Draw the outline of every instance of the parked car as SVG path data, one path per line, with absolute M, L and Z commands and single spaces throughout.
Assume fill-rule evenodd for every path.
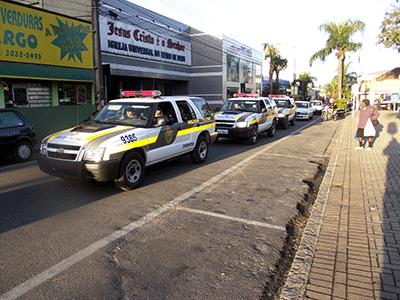
M 314 111 L 314 114 L 319 114 L 319 115 L 321 114 L 323 109 L 323 105 L 322 101 L 317 100 L 313 100 L 312 102 L 311 100 L 311 105 Z
M 282 128 L 286 129 L 291 125 L 295 125 L 295 121 L 296 105 L 294 99 L 286 95 L 270 95 L 269 98 L 275 102 L 278 108 L 278 123 Z
M 2 159 L 5 156 L 12 155 L 16 161 L 24 161 L 28 160 L 31 156 L 32 152 L 34 132 L 32 123 L 22 115 L 19 111 L 11 109 L 0 109 L 0 154 Z
M 296 101 L 296 119 L 311 120 L 313 117 L 313 109 L 309 101 Z
M 270 136 L 274 136 L 276 131 L 277 121 L 277 108 L 275 102 L 265 97 L 261 97 L 257 94 L 249 93 L 236 93 L 233 98 L 228 99 L 223 106 L 220 112 L 215 115 L 216 125 L 216 130 L 218 134 L 218 137 L 237 138 L 241 138 L 245 139 L 251 144 L 256 144 L 258 135 L 263 132 L 265 132 Z
M 122 190 L 130 190 L 136 188 L 142 181 L 146 167 L 178 156 L 189 154 L 193 162 L 197 164 L 204 163 L 207 159 L 210 142 L 216 138 L 215 124 L 210 107 L 204 99 L 196 97 L 179 96 L 161 97 L 160 91 L 125 91 L 122 95 L 128 98 L 112 100 L 102 110 L 86 123 L 55 133 L 45 138 L 41 143 L 38 161 L 40 169 L 45 172 L 58 177 L 82 180 L 93 180 L 101 182 L 114 180 L 115 184 Z

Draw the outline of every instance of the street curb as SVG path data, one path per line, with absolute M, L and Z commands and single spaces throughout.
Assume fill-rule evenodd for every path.
M 343 132 L 344 124 L 346 122 L 342 122 L 335 136 L 336 143 L 333 147 L 333 152 L 331 155 L 327 169 L 324 176 L 316 199 L 312 208 L 311 214 L 304 230 L 302 238 L 283 288 L 279 299 L 283 300 L 294 299 L 303 299 L 306 291 L 305 290 L 313 260 L 324 213 L 326 205 L 330 192 L 335 170 L 344 136 Z

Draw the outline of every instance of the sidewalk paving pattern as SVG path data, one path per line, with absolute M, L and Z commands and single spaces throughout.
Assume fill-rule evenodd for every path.
M 343 123 L 338 133 L 344 137 L 336 145 L 332 157 L 337 153 L 337 160 L 323 214 L 313 258 L 306 285 L 299 288 L 305 299 L 400 299 L 400 177 L 400 118 L 391 112 L 382 112 L 380 119 L 380 134 L 372 151 L 356 150 L 354 136 L 357 118 L 348 117 Z M 280 299 L 288 299 L 293 295 L 290 283 L 296 275 L 292 268 Z M 310 219 L 309 224 L 314 221 Z

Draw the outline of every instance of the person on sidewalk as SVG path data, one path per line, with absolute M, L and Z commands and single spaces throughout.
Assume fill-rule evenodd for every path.
M 374 142 L 374 138 L 376 134 L 376 131 L 374 127 L 378 122 L 377 122 L 379 115 L 379 111 L 375 107 L 370 105 L 370 100 L 366 99 L 361 102 L 360 107 L 360 112 L 357 133 L 358 140 L 359 146 L 355 149 L 359 150 L 364 149 L 365 141 L 365 137 L 368 141 L 368 146 L 367 150 L 371 150 Z

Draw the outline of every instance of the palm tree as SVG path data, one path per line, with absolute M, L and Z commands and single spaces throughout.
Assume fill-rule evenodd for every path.
M 308 87 L 309 84 L 314 85 L 314 81 L 316 81 L 316 78 L 312 76 L 311 75 L 309 72 L 304 72 L 299 74 L 299 78 L 294 81 L 293 84 L 299 83 L 300 87 L 300 91 L 301 99 L 304 100 L 306 99 Z
M 279 78 L 279 73 L 285 69 L 286 69 L 288 65 L 288 61 L 287 59 L 282 57 L 279 55 L 277 55 L 274 60 L 273 65 L 273 71 L 274 71 L 276 75 L 276 79 L 275 81 L 277 88 L 279 94 L 280 89 Z
M 265 45 L 264 43 L 264 56 L 265 60 L 269 59 L 269 94 L 273 94 L 273 81 L 274 65 L 274 61 L 279 54 L 279 49 L 275 46 L 271 44 L 266 43 Z
M 347 21 L 340 23 L 329 22 L 321 25 L 320 30 L 325 32 L 329 35 L 327 39 L 325 48 L 322 49 L 312 55 L 310 59 L 310 67 L 314 61 L 318 59 L 324 62 L 327 56 L 335 52 L 338 62 L 338 71 L 337 98 L 342 99 L 342 92 L 344 72 L 344 63 L 347 52 L 353 52 L 359 50 L 363 44 L 352 41 L 352 37 L 355 33 L 364 31 L 365 25 L 362 21 L 356 20 L 347 20 Z

